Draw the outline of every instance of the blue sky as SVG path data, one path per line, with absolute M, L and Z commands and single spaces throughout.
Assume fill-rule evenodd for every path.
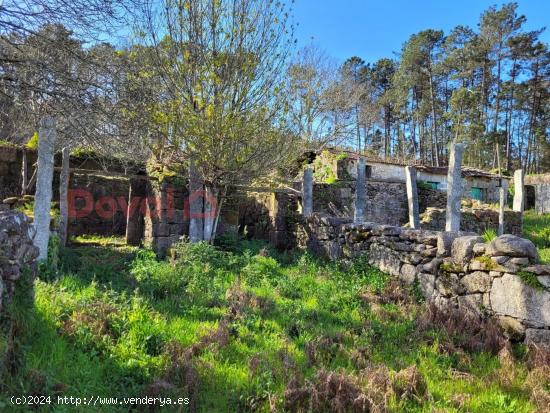
M 341 62 L 347 58 L 356 55 L 368 62 L 373 62 L 383 57 L 394 57 L 394 52 L 399 52 L 403 43 L 414 33 L 428 28 L 444 30 L 446 34 L 456 25 L 467 25 L 475 29 L 482 12 L 492 5 L 499 5 L 505 3 L 499 1 L 471 0 L 315 0 L 295 0 L 294 9 L 294 18 L 299 25 L 296 32 L 299 47 L 313 43 Z M 518 14 L 523 14 L 527 17 L 526 30 L 538 29 L 550 25 L 550 0 L 519 0 Z M 550 44 L 550 27 L 541 36 L 541 40 Z

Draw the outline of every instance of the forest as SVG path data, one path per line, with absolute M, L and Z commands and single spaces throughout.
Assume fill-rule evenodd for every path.
M 249 149 L 246 153 L 259 153 L 253 148 L 265 147 L 259 161 L 263 168 L 277 168 L 284 159 L 306 149 L 340 145 L 382 159 L 407 161 L 436 166 L 446 165 L 449 142 L 454 140 L 466 143 L 465 164 L 486 169 L 509 171 L 523 167 L 528 173 L 542 173 L 550 169 L 549 106 L 550 55 L 547 44 L 538 39 L 544 28 L 530 32 L 525 29 L 526 16 L 518 15 L 516 2 L 489 8 L 480 16 L 477 28 L 458 26 L 449 32 L 428 28 L 409 37 L 395 56 L 368 63 L 354 55 L 341 64 L 330 57 L 318 45 L 296 45 L 290 6 L 262 7 L 254 2 L 243 2 L 242 16 L 258 6 L 257 15 L 275 13 L 279 25 L 255 24 L 257 31 L 252 35 L 241 33 L 237 42 L 232 36 L 238 12 L 225 23 L 206 6 L 193 9 L 191 2 L 180 3 L 190 11 L 184 21 L 176 20 L 177 6 L 161 14 L 148 2 L 122 2 L 112 9 L 99 2 L 75 2 L 69 14 L 44 7 L 41 13 L 29 15 L 15 2 L 6 2 L 1 20 L 1 139 L 24 143 L 36 132 L 38 119 L 45 113 L 54 114 L 66 144 L 125 158 L 140 153 L 161 163 L 172 162 L 195 147 L 212 158 L 202 173 L 214 175 L 213 169 L 236 170 L 217 150 L 235 151 L 235 141 Z M 221 138 L 211 131 L 218 125 L 224 125 L 225 132 L 238 128 L 240 137 Z M 218 21 L 217 33 L 193 27 L 193 17 L 202 16 L 207 27 Z M 198 38 L 209 46 L 206 51 L 189 46 Z M 117 42 L 121 27 L 132 34 Z M 243 181 L 243 176 L 232 176 L 228 182 Z M 201 63 L 182 66 L 186 58 Z M 243 50 L 255 49 L 254 57 Z M 235 114 L 248 113 L 236 120 Z M 52 3 L 39 0 L 36 5 Z
M 526 16 L 517 14 L 517 3 L 510 3 L 500 7 L 491 7 L 480 16 L 477 29 L 459 25 L 448 33 L 429 27 L 405 40 L 396 58 L 386 58 L 369 63 L 356 56 L 350 57 L 339 67 L 334 68 L 318 48 L 308 47 L 300 51 L 296 62 L 289 70 L 291 89 L 298 109 L 293 125 L 300 125 L 309 141 L 327 140 L 339 137 L 350 147 L 386 159 L 416 160 L 420 163 L 438 166 L 447 164 L 447 146 L 453 139 L 467 144 L 466 161 L 469 165 L 484 168 L 510 170 L 521 167 L 532 173 L 548 170 L 549 150 L 549 46 L 538 39 L 544 28 L 534 31 L 525 31 Z

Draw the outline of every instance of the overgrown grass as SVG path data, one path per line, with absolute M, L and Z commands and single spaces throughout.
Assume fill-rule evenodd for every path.
M 542 262 L 550 264 L 550 214 L 536 214 L 532 209 L 524 212 L 523 230 L 524 236 L 534 242 L 538 249 Z
M 151 251 L 134 249 L 115 242 L 95 239 L 61 251 L 59 279 L 50 281 L 36 280 L 35 305 L 20 304 L 17 310 L 19 370 L 1 384 L 0 410 L 21 411 L 9 403 L 8 396 L 14 394 L 93 396 L 125 396 L 166 395 L 190 398 L 191 404 L 183 409 L 166 408 L 162 411 L 236 412 L 241 411 L 362 411 L 359 407 L 382 408 L 391 411 L 422 411 L 534 412 L 533 389 L 523 383 L 532 371 L 522 360 L 526 352 L 506 367 L 496 353 L 502 344 L 488 326 L 428 309 L 409 291 L 392 282 L 387 275 L 369 266 L 364 258 L 346 268 L 319 260 L 306 253 L 278 254 L 259 242 L 238 242 L 228 239 L 219 240 L 223 248 L 203 244 L 178 246 L 172 260 L 158 261 Z M 88 407 L 86 411 L 128 411 L 129 406 Z M 55 411 L 79 411 L 83 408 L 56 407 Z M 45 406 L 40 411 L 53 411 Z

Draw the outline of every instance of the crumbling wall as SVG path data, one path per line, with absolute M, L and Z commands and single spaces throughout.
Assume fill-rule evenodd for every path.
M 20 148 L 9 146 L 0 145 L 0 200 L 20 195 L 22 184 L 22 166 L 23 150 Z M 29 167 L 27 179 L 28 181 L 31 177 L 32 169 L 30 166 L 36 162 L 36 151 L 27 151 L 27 159 Z
M 531 241 L 508 234 L 501 236 L 486 244 L 478 234 L 463 232 L 444 232 L 404 229 L 400 227 L 370 223 L 352 224 L 349 219 L 332 217 L 322 214 L 314 214 L 305 221 L 299 235 L 301 243 L 317 253 L 334 260 L 341 259 L 347 260 L 365 254 L 371 264 L 392 275 L 409 285 L 417 284 L 426 299 L 440 306 L 452 307 L 495 318 L 510 337 L 528 341 L 550 343 L 550 265 L 538 265 L 538 251 Z
M 11 211 L 0 211 L 0 330 L 0 347 L 0 375 L 2 374 L 12 348 L 14 331 L 11 327 L 12 318 L 8 311 L 9 305 L 14 298 L 16 288 L 26 288 L 29 290 L 21 292 L 32 297 L 32 281 L 36 273 L 36 259 L 38 255 L 38 248 L 33 245 L 31 238 L 33 234 L 27 218 L 24 214 Z M 25 283 L 19 282 L 25 277 Z
M 461 208 L 461 227 L 465 231 L 474 232 L 478 234 L 482 234 L 487 230 L 491 229 L 497 232 L 499 223 L 499 211 L 487 207 L 485 208 Z M 428 207 L 425 212 L 421 214 L 421 228 L 430 230 L 441 231 L 445 229 L 446 215 L 445 209 L 439 208 Z M 504 233 L 522 236 L 522 213 L 510 210 L 505 210 L 504 217 Z
M 299 198 L 297 194 L 281 191 L 273 192 L 247 192 L 241 199 L 239 205 L 239 232 L 244 235 L 250 238 L 263 239 L 269 242 L 277 248 L 282 250 L 292 248 L 296 246 L 296 225 L 302 221 L 300 211 Z
M 366 182 L 367 193 L 366 220 L 385 224 L 396 225 L 404 225 L 408 220 L 408 212 L 406 186 L 404 182 L 381 182 L 372 180 Z M 344 181 L 334 184 L 314 184 L 313 193 L 313 208 L 314 212 L 320 212 L 349 218 L 353 217 L 354 213 L 355 181 Z
M 189 234 L 189 229 L 188 192 L 187 184 L 182 178 L 178 177 L 171 178 L 167 177 L 161 182 L 154 180 L 150 180 L 147 185 L 147 190 L 146 207 L 144 211 L 142 208 L 139 212 L 144 213 L 144 242 L 151 245 L 160 257 L 165 256 L 169 248 L 183 236 Z

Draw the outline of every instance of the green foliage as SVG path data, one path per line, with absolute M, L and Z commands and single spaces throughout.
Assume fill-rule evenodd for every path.
M 535 243 L 536 246 L 540 248 L 550 248 L 550 214 L 536 214 L 534 211 L 530 210 L 524 213 L 524 232 L 525 236 Z
M 479 262 L 483 264 L 484 269 L 489 271 L 495 269 L 499 265 L 488 256 L 484 255 L 483 256 L 475 257 L 474 260 Z
M 516 273 L 522 280 L 525 284 L 533 288 L 533 289 L 541 291 L 544 290 L 544 285 L 539 282 L 536 274 L 526 271 L 520 271 Z
M 39 135 L 38 132 L 35 132 L 27 142 L 25 146 L 29 149 L 33 150 L 37 150 L 38 148 Z
M 428 411 L 435 408 L 452 410 L 456 394 L 470 394 L 462 403 L 463 410 L 478 412 L 512 407 L 518 411 L 532 410 L 528 394 L 519 389 L 527 373 L 520 366 L 515 380 L 501 384 L 498 374 L 499 359 L 488 354 L 459 351 L 460 357 L 446 350 L 453 344 L 438 345 L 446 336 L 435 328 L 426 336 L 415 323 L 424 308 L 405 290 L 398 289 L 388 275 L 370 267 L 366 256 L 359 257 L 346 266 L 325 262 L 307 253 L 279 254 L 260 243 L 227 239 L 220 242 L 224 249 L 201 243 L 176 245 L 171 260 L 158 260 L 152 251 L 131 249 L 112 239 L 102 241 L 98 236 L 74 239 L 75 247 L 60 250 L 59 274 L 55 280 L 36 282 L 35 305 L 21 305 L 19 347 L 21 366 L 17 373 L 3 381 L 0 402 L 7 406 L 9 394 L 69 395 L 74 394 L 114 394 L 145 395 L 158 390 L 161 382 L 167 395 L 191 396 L 197 411 L 270 411 L 270 401 L 283 412 L 286 391 L 294 379 L 315 383 L 321 371 L 346 374 L 354 382 L 368 373 L 370 364 L 388 368 L 386 379 L 398 389 L 407 388 L 408 378 L 398 372 L 409 366 L 415 366 L 426 393 L 423 397 L 406 396 L 387 398 L 388 411 Z M 110 407 L 96 410 L 108 412 L 127 411 L 127 407 Z M 455 371 L 460 371 L 468 380 L 456 380 Z
M 459 265 L 449 261 L 444 261 L 440 266 L 440 270 L 444 273 L 457 273 L 462 272 L 463 268 Z
M 493 229 L 487 229 L 483 232 L 482 236 L 483 240 L 487 243 L 491 242 L 493 240 L 498 236 L 496 231 Z
M 51 281 L 57 278 L 59 274 L 59 265 L 60 243 L 60 239 L 57 235 L 53 235 L 49 237 L 48 246 L 48 250 L 47 259 L 39 263 L 39 277 L 46 281 Z
M 23 205 L 16 208 L 19 211 L 30 217 L 34 217 L 34 200 L 30 202 L 27 202 Z M 50 214 L 50 218 L 54 220 L 57 223 L 60 218 L 60 212 L 57 206 L 56 202 L 52 201 L 51 203 Z
M 347 159 L 348 155 L 344 152 L 341 152 L 337 154 L 335 158 L 338 161 L 342 161 L 346 159 Z
M 76 147 L 70 151 L 70 156 L 75 157 L 83 157 L 81 158 L 93 157 L 98 156 L 97 152 L 93 149 L 84 147 Z
M 537 214 L 532 210 L 524 211 L 523 231 L 523 235 L 534 243 L 538 248 L 540 256 L 542 262 L 550 263 L 550 214 Z
M 15 143 L 4 139 L 0 139 L 0 147 L 14 148 L 18 148 L 20 146 Z

